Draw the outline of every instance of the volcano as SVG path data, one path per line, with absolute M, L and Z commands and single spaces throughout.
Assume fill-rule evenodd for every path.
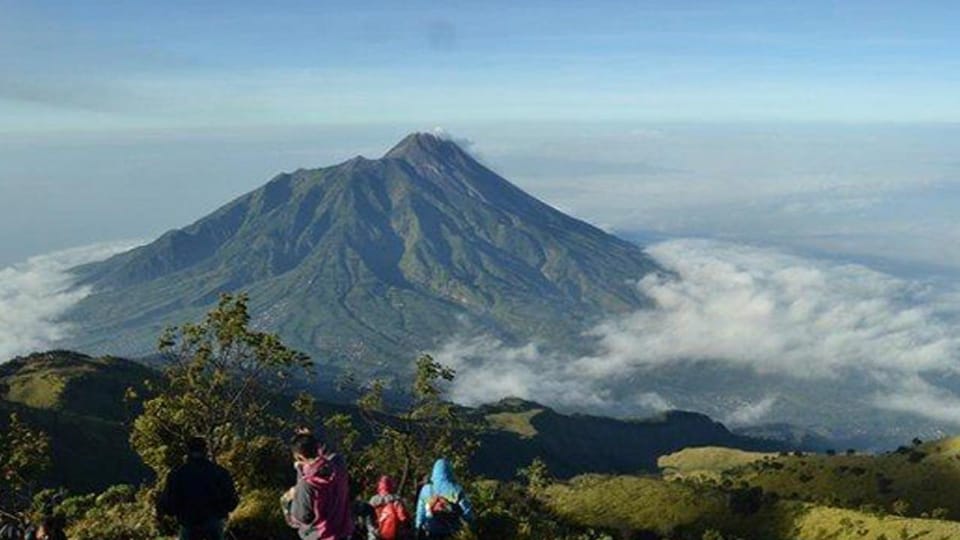
M 575 347 L 583 331 L 604 317 L 650 305 L 634 283 L 659 267 L 641 248 L 546 205 L 486 167 L 453 142 L 426 132 L 408 135 L 379 159 L 354 158 L 335 166 L 279 174 L 263 186 L 236 199 L 189 226 L 167 232 L 153 242 L 103 261 L 74 269 L 80 283 L 93 291 L 67 315 L 75 325 L 74 337 L 64 344 L 87 352 L 138 356 L 150 354 L 163 327 L 199 319 L 223 292 L 248 292 L 254 326 L 279 333 L 286 343 L 311 355 L 321 365 L 346 366 L 364 373 L 394 372 L 410 364 L 411 356 L 457 335 L 482 332 L 516 344 L 530 340 Z

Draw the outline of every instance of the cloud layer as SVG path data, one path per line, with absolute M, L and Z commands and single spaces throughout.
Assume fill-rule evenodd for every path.
M 33 257 L 23 263 L 0 269 L 0 363 L 15 356 L 42 349 L 67 336 L 70 331 L 70 326 L 57 320 L 63 313 L 90 292 L 88 287 L 73 287 L 73 277 L 66 270 L 78 265 L 102 259 L 135 246 L 137 242 L 126 241 L 96 244 Z
M 876 406 L 921 415 L 936 420 L 960 424 L 960 407 L 930 407 L 930 402 L 944 403 L 944 395 L 960 403 L 953 394 L 926 381 L 942 375 L 960 373 L 960 334 L 956 309 L 947 293 L 931 285 L 899 279 L 861 266 L 799 257 L 776 250 L 705 240 L 676 240 L 653 245 L 648 251 L 676 277 L 644 276 L 637 285 L 658 307 L 603 322 L 588 333 L 597 343 L 594 353 L 577 358 L 548 352 L 534 344 L 514 349 L 487 337 L 453 340 L 437 351 L 438 356 L 461 371 L 453 395 L 468 404 L 514 395 L 567 407 L 621 410 L 630 405 L 640 408 L 661 408 L 670 405 L 670 393 L 652 399 L 649 388 L 641 388 L 634 382 L 659 369 L 704 362 L 793 380 L 868 381 L 877 389 Z M 732 401 L 725 418 L 733 424 L 757 423 L 768 416 L 778 400 L 774 395 L 756 402 Z

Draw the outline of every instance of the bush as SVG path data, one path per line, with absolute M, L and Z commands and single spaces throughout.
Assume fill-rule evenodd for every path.
M 68 526 L 68 537 L 74 540 L 152 540 L 160 537 L 170 529 L 161 530 L 153 509 L 153 493 L 145 488 L 137 491 L 129 486 L 114 486 L 96 498 L 79 519 Z M 90 502 L 85 499 L 75 499 L 73 512 L 80 511 L 83 505 Z
M 934 509 L 930 513 L 931 519 L 944 520 L 948 519 L 950 513 L 948 509 L 941 507 L 939 507 Z
M 892 503 L 891 508 L 892 512 L 897 515 L 902 517 L 908 514 L 910 510 L 910 504 L 907 500 L 898 499 Z
M 261 489 L 246 493 L 242 496 L 240 506 L 233 512 L 228 526 L 230 532 L 234 537 L 246 540 L 276 540 L 289 539 L 293 540 L 297 538 L 296 532 L 286 524 L 279 502 L 281 492 L 268 489 Z

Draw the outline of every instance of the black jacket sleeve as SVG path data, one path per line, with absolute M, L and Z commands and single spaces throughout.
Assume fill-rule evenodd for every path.
M 178 514 L 177 507 L 177 478 L 176 471 L 172 471 L 168 474 L 164 484 L 164 488 L 157 499 L 156 506 L 157 513 L 162 516 L 174 516 Z
M 237 494 L 234 482 L 228 471 L 221 468 L 220 473 L 219 489 L 221 501 L 221 510 L 224 517 L 228 516 L 239 504 L 239 498 Z

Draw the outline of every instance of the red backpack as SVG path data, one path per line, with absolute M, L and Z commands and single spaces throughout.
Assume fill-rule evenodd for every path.
M 409 521 L 409 516 L 402 503 L 398 500 L 393 500 L 380 505 L 375 508 L 380 536 L 383 540 L 395 540 L 399 538 L 402 531 Z

